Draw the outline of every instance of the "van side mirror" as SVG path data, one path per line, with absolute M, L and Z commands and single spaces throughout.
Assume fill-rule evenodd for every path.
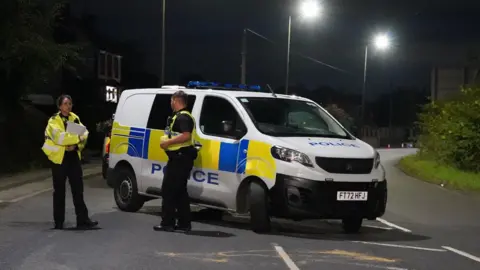
M 242 128 L 236 128 L 234 125 L 233 121 L 225 120 L 223 121 L 222 122 L 222 130 L 226 135 L 236 138 L 234 139 L 239 139 L 245 135 L 245 130 Z
M 226 134 L 232 134 L 233 132 L 233 122 L 231 121 L 226 120 L 222 121 L 222 131 Z

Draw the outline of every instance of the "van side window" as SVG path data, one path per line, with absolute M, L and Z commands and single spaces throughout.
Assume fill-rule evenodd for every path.
M 147 125 L 147 128 L 151 129 L 164 130 L 166 127 L 167 121 L 167 117 L 172 116 L 171 101 L 171 94 L 157 94 L 153 103 L 150 113 Z M 188 95 L 188 100 L 187 109 L 191 112 L 193 108 L 196 99 L 196 95 Z
M 243 137 L 246 133 L 247 129 L 242 119 L 232 104 L 227 100 L 223 98 L 212 96 L 206 96 L 203 103 L 199 122 L 201 131 L 207 135 L 237 139 Z

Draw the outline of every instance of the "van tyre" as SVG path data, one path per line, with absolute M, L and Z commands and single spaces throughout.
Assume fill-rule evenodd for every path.
M 135 175 L 130 169 L 126 168 L 121 168 L 116 174 L 116 178 L 114 184 L 114 195 L 115 201 L 119 209 L 123 211 L 130 212 L 136 212 L 142 208 L 146 200 L 142 196 L 138 194 L 138 189 Z
M 249 198 L 248 196 L 251 224 L 252 230 L 257 233 L 265 233 L 270 232 L 271 228 L 271 223 L 269 215 L 268 206 L 268 198 L 266 190 L 259 184 L 255 182 L 251 182 L 249 189 Z
M 350 234 L 358 233 L 360 230 L 362 226 L 363 220 L 363 218 L 357 217 L 350 217 L 342 220 L 342 224 L 344 232 Z

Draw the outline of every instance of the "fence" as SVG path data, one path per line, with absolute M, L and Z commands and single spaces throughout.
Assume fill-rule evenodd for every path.
M 401 147 L 402 143 L 411 142 L 415 141 L 416 134 L 413 128 L 399 127 L 391 127 L 393 128 L 385 127 L 364 127 L 361 131 L 360 139 L 368 143 L 374 147 L 386 147 L 389 145 L 392 147 Z

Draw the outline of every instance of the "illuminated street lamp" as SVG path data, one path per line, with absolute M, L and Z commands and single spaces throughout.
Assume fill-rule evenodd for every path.
M 382 34 L 377 34 L 373 39 L 372 41 L 373 45 L 376 49 L 384 51 L 389 49 L 391 45 L 391 39 L 388 34 L 384 33 L 380 33 Z M 362 94 L 361 117 L 361 126 L 363 126 L 364 122 L 365 107 L 366 91 L 366 81 L 367 71 L 368 51 L 369 45 L 368 43 L 365 47 L 364 73 L 363 83 Z
M 321 11 L 321 8 L 316 1 L 310 0 L 311 1 L 306 1 L 302 2 L 299 8 L 299 11 L 300 15 L 304 18 L 314 18 L 318 16 Z
M 374 40 L 374 44 L 377 49 L 384 50 L 389 48 L 390 46 L 390 39 L 388 35 L 386 34 L 380 34 L 376 36 L 375 36 Z
M 312 19 L 317 17 L 320 16 L 321 10 L 322 12 L 322 7 L 319 5 L 317 1 L 311 0 L 306 0 L 301 3 L 299 7 L 299 11 L 300 17 L 307 19 Z M 290 55 L 291 35 L 291 31 L 292 17 L 290 14 L 289 18 L 288 31 L 287 51 L 286 74 L 285 90 L 285 94 L 288 94 L 289 80 L 289 73 Z

